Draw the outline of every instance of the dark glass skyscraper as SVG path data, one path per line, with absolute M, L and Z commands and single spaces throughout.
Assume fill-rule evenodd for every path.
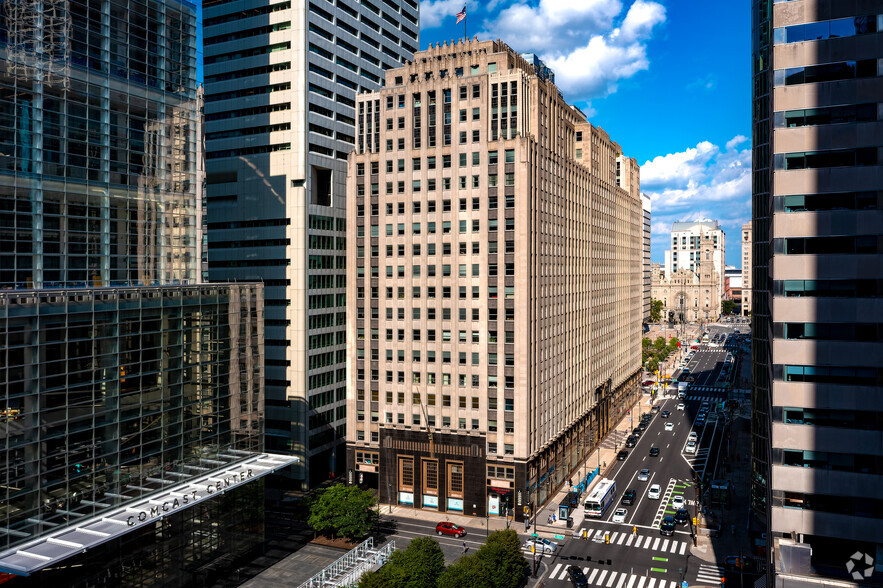
M 256 284 L 200 284 L 199 212 L 195 5 L 172 0 L 5 0 L 0 3 L 0 571 L 18 575 L 15 584 L 193 585 L 207 580 L 206 565 L 244 555 L 262 540 L 262 476 L 293 461 L 263 454 L 263 290 Z
M 883 212 L 883 6 L 879 1 L 799 0 L 753 1 L 753 394 L 752 507 L 765 526 L 771 576 L 777 586 L 815 585 L 834 578 L 851 582 L 879 581 L 883 552 L 883 446 L 883 306 Z

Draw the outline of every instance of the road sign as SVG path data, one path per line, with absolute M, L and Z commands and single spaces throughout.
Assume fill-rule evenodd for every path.
M 681 586 L 681 588 L 688 588 L 688 582 L 684 581 L 682 581 Z
M 566 539 L 565 538 L 565 536 L 563 535 L 554 535 L 554 538 L 560 540 Z
M 539 536 L 538 535 L 537 533 L 532 533 L 531 536 L 535 538 Z

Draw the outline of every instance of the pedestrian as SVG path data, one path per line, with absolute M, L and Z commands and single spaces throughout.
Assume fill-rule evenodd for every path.
M 556 515 L 554 514 L 552 514 L 552 524 L 555 524 L 557 520 Z
M 464 541 L 462 545 L 463 545 L 463 553 L 466 554 L 468 549 L 466 542 Z
M 633 535 L 637 535 L 637 527 L 635 526 L 633 526 Z

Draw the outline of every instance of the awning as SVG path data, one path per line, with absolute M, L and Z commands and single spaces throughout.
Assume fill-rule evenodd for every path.
M 257 454 L 149 495 L 133 500 L 125 505 L 79 521 L 73 525 L 32 540 L 0 553 L 0 571 L 23 576 L 29 575 L 55 563 L 111 540 L 184 509 L 250 482 L 299 461 L 296 456 L 273 454 Z

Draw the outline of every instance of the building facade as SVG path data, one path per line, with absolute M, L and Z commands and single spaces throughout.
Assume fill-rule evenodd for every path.
M 0 477 L 0 571 L 17 575 L 10 585 L 193 585 L 219 575 L 222 561 L 232 561 L 254 549 L 262 537 L 260 477 L 290 461 L 263 454 L 263 295 L 259 284 L 200 285 L 198 92 L 196 82 L 196 7 L 186 1 L 51 1 L 3 3 L 0 13 Z M 238 500 L 244 516 L 211 518 L 223 510 L 211 484 L 218 482 Z
M 417 0 L 391 0 L 384 2 L 293 3 L 274 0 L 238 0 L 231 2 L 208 0 L 204 4 L 205 105 L 209 270 L 212 281 L 262 280 L 266 289 L 267 449 L 293 454 L 304 458 L 288 473 L 305 487 L 326 480 L 331 472 L 342 472 L 345 430 L 346 210 L 346 160 L 355 143 L 355 96 L 381 87 L 385 70 L 410 60 L 419 45 Z
M 652 295 L 651 254 L 651 199 L 642 193 L 641 197 L 643 217 L 643 311 L 643 322 L 648 325 L 651 321 L 650 318 Z
M 741 312 L 742 316 L 751 316 L 751 308 L 752 290 L 751 286 L 752 270 L 752 235 L 751 220 L 742 226 L 742 267 L 741 271 L 742 275 L 742 299 Z
M 715 320 L 721 315 L 721 300 L 718 296 L 720 277 L 709 268 L 705 262 L 699 262 L 696 272 L 682 268 L 673 273 L 670 278 L 666 277 L 664 268 L 659 264 L 652 264 L 651 270 L 652 278 L 652 299 L 662 301 L 662 320 L 671 323 L 704 323 Z
M 666 251 L 664 265 L 666 279 L 671 279 L 674 273 L 681 269 L 685 269 L 698 273 L 697 269 L 699 261 L 712 264 L 711 272 L 716 272 L 719 277 L 719 287 L 718 298 L 723 298 L 724 294 L 725 246 L 725 234 L 717 221 L 705 219 L 694 221 L 673 223 L 671 234 L 671 249 Z
M 641 365 L 642 277 L 642 212 L 637 164 L 609 136 L 563 99 L 545 67 L 523 58 L 502 42 L 469 40 L 436 45 L 417 54 L 412 64 L 386 72 L 385 88 L 358 97 L 357 149 L 349 158 L 347 259 L 348 307 L 347 458 L 350 482 L 378 489 L 381 502 L 476 516 L 502 515 L 511 508 L 519 520 L 550 498 L 563 483 L 588 474 L 580 466 L 612 424 L 637 397 Z
M 883 20 L 880 2 L 840 2 L 832 0 L 801 0 L 786 2 L 753 1 L 753 122 L 752 317 L 754 378 L 752 396 L 752 507 L 768 538 L 771 578 L 777 586 L 806 586 L 835 581 L 879 583 L 883 528 L 880 417 L 883 412 L 881 272 L 883 265 L 883 190 L 881 99 L 883 95 Z M 876 567 L 850 562 L 857 552 L 876 559 Z

